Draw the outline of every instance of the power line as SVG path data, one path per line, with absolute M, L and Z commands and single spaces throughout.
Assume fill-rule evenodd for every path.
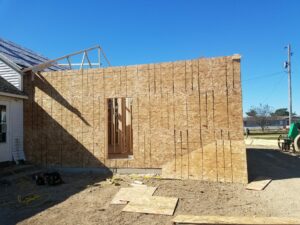
M 282 85 L 282 81 L 283 81 L 285 77 L 283 76 L 279 78 L 278 82 L 274 83 L 272 88 L 270 92 L 267 95 L 262 102 L 262 103 L 266 103 L 269 98 L 272 94 L 278 87 L 278 86 Z
M 276 72 L 268 74 L 256 76 L 246 79 L 242 80 L 245 81 L 255 80 L 257 79 L 266 78 L 274 76 L 276 76 L 280 75 L 284 73 L 284 71 L 279 71 L 281 72 Z

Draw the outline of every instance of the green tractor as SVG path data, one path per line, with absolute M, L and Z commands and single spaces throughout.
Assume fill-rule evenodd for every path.
M 283 151 L 287 151 L 291 150 L 291 146 L 294 153 L 295 152 L 300 152 L 300 121 L 296 122 L 291 124 L 287 137 L 286 135 L 280 135 L 278 138 L 278 147 Z

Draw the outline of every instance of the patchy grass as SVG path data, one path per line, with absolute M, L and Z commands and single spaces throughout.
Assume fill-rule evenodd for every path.
M 273 140 L 277 140 L 280 134 L 267 134 L 265 135 L 249 135 L 248 138 L 258 139 Z M 245 137 L 246 139 L 246 136 Z
M 288 130 L 265 130 L 264 132 L 260 129 L 258 130 L 250 130 L 250 135 L 249 133 L 248 138 L 258 139 L 273 140 L 277 140 L 280 134 L 281 135 L 287 135 Z M 246 138 L 246 134 L 244 137 Z
M 260 129 L 258 130 L 250 130 L 250 135 L 266 135 L 281 134 L 287 134 L 288 130 L 265 130 L 264 132 Z

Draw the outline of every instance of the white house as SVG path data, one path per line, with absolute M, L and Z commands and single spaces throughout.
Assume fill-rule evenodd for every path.
M 21 91 L 4 79 L 5 78 L 0 77 L 0 162 L 8 161 L 12 161 L 24 160 L 25 158 L 23 151 L 23 100 L 27 98 Z
M 49 59 L 21 46 L 9 41 L 0 38 L 0 162 L 25 160 L 23 148 L 23 101 L 26 101 L 27 97 L 23 92 L 23 78 L 24 74 L 22 71 L 27 68 L 37 65 L 49 60 Z M 65 68 L 54 65 L 48 68 L 47 70 L 61 70 Z

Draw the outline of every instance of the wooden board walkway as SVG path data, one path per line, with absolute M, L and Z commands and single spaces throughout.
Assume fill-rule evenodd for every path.
M 155 196 L 144 196 L 144 197 L 136 199 L 135 200 L 130 202 L 126 205 L 122 211 L 130 212 L 134 212 L 151 214 L 172 215 L 173 215 L 174 212 L 178 201 L 178 198 L 167 197 Z
M 128 188 L 121 188 L 114 197 L 111 202 L 111 204 L 126 204 L 131 201 L 134 200 L 147 196 L 152 196 L 155 191 L 156 191 L 157 187 L 130 187 Z
M 173 224 L 179 225 L 182 224 L 194 224 L 203 225 L 218 224 L 229 225 L 227 224 L 236 225 L 269 225 L 294 224 L 300 224 L 300 218 L 295 218 L 273 217 L 240 217 L 218 216 L 204 216 L 184 215 L 178 215 L 172 220 Z
M 271 179 L 262 177 L 259 177 L 257 178 L 253 181 L 249 183 L 246 187 L 247 190 L 253 190 L 260 191 L 265 189 L 268 184 L 272 181 Z

